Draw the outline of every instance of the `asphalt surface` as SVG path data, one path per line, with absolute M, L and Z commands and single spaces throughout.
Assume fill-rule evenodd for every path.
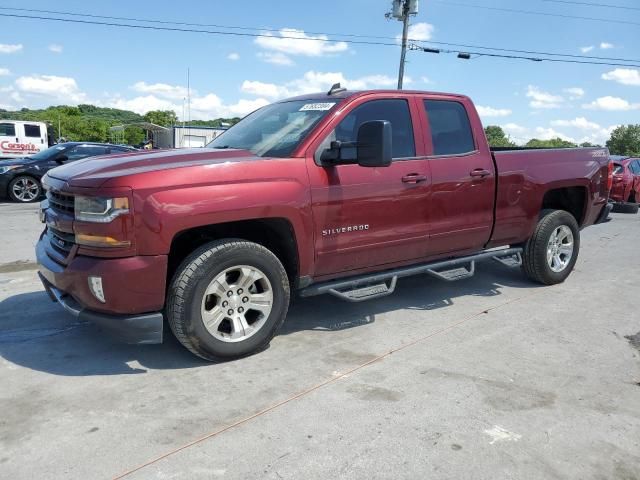
M 43 228 L 38 216 L 39 203 L 17 204 L 0 199 L 0 272 L 9 270 L 8 264 L 14 265 L 14 269 L 22 268 L 29 263 L 29 268 L 33 268 L 35 257 L 34 247 Z
M 577 269 L 563 285 L 542 288 L 527 281 L 519 272 L 488 261 L 478 265 L 476 277 L 451 284 L 424 276 L 401 280 L 394 296 L 354 305 L 327 296 L 296 301 L 283 328 L 267 350 L 244 360 L 209 365 L 192 356 L 170 337 L 164 345 L 137 347 L 115 344 L 91 326 L 76 322 L 48 300 L 31 269 L 0 274 L 0 478 L 15 479 L 215 479 L 385 479 L 414 478 L 447 479 L 640 479 L 640 317 L 638 306 L 640 216 L 613 215 L 611 222 L 584 230 Z M 34 241 L 12 238 L 3 232 L 3 244 L 20 246 Z

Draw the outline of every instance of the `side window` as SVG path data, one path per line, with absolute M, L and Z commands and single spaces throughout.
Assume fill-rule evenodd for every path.
M 74 161 L 93 156 L 102 155 L 106 153 L 106 148 L 101 146 L 85 145 L 79 145 L 66 152 L 69 161 Z
M 622 165 L 618 164 L 614 164 L 614 174 L 620 175 L 624 173 L 624 168 Z
M 432 139 L 434 155 L 456 155 L 469 153 L 475 151 L 475 144 L 471 127 L 466 110 L 461 103 L 453 101 L 425 100 L 424 103 L 427 114 Z
M 16 136 L 15 129 L 15 125 L 10 123 L 0 123 L 0 136 L 7 136 L 14 137 Z
M 633 172 L 637 175 L 639 175 L 640 173 L 640 161 L 636 160 L 632 165 L 633 165 Z
M 25 131 L 25 135 L 26 137 L 35 138 L 40 138 L 41 136 L 41 130 L 39 125 L 37 125 L 25 124 L 24 127 Z
M 415 157 L 415 145 L 412 122 L 408 102 L 403 99 L 383 99 L 370 101 L 355 108 L 339 123 L 334 131 L 335 140 L 346 142 L 356 142 L 358 129 L 362 123 L 374 120 L 389 120 L 392 127 L 392 158 L 401 158 Z M 349 152 L 343 152 L 343 159 L 355 159 L 355 147 Z

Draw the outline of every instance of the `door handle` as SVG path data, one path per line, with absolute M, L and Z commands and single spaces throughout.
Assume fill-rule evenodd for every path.
M 402 182 L 405 183 L 415 184 L 426 181 L 427 179 L 426 175 L 416 174 L 409 174 L 402 177 Z
M 478 168 L 471 171 L 470 174 L 471 177 L 478 177 L 483 178 L 491 175 L 491 172 L 488 170 L 480 168 Z

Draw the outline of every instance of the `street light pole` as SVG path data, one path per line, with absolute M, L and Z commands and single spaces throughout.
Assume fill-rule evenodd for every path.
M 407 43 L 409 20 L 409 0 L 404 0 L 402 6 L 402 14 L 403 28 L 401 49 L 401 53 L 399 69 L 398 80 L 398 90 L 402 90 L 403 86 L 403 82 L 405 62 Z

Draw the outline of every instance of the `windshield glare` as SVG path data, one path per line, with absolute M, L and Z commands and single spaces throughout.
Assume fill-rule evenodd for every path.
M 230 129 L 219 136 L 206 146 L 210 148 L 219 148 L 243 149 L 248 150 L 258 156 L 275 157 L 288 157 L 313 128 L 340 101 L 316 102 L 312 100 L 300 100 L 271 104 L 260 109 L 246 117 Z
M 67 147 L 56 145 L 30 156 L 31 159 L 36 160 L 48 160 L 53 158 L 61 152 L 67 149 Z

